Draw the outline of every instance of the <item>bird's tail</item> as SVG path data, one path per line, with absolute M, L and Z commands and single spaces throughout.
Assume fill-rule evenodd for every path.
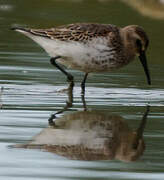
M 11 27 L 11 31 L 12 30 L 23 32 L 30 32 L 30 29 L 29 28 L 17 27 Z

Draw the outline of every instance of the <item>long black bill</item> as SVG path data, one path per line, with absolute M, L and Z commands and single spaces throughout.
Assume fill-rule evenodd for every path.
M 145 56 L 145 51 L 141 51 L 140 54 L 139 58 L 143 66 L 147 79 L 148 84 L 151 85 L 151 80 L 149 71 L 147 63 L 146 54 Z

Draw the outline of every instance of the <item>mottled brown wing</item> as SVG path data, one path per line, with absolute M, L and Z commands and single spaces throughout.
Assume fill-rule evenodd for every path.
M 100 24 L 82 23 L 78 23 L 76 24 L 71 24 L 63 26 L 60 26 L 56 28 L 46 29 L 31 29 L 30 31 L 32 34 L 48 38 L 53 39 L 58 39 L 62 41 L 78 41 L 85 42 L 92 39 L 92 38 L 97 37 L 107 36 L 109 32 L 119 31 L 118 30 L 118 28 L 116 26 L 108 24 L 109 25 L 104 24 Z

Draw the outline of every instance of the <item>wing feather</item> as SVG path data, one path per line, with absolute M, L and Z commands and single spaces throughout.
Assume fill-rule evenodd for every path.
M 64 26 L 60 26 L 56 28 L 46 29 L 30 29 L 30 31 L 33 35 L 45 37 L 51 39 L 57 39 L 63 41 L 78 41 L 85 42 L 89 40 L 91 40 L 96 37 L 103 37 L 108 36 L 109 33 L 118 31 L 118 29 L 116 26 L 108 24 L 100 24 L 82 23 L 78 23 L 76 24 L 71 24 Z

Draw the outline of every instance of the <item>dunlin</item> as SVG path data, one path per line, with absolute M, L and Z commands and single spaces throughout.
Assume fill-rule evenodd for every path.
M 152 84 L 150 78 L 145 52 L 147 49 L 149 41 L 148 37 L 142 27 L 135 25 L 131 25 L 121 28 L 114 25 L 108 24 L 81 23 L 76 23 L 57 27 L 48 29 L 33 29 L 16 27 L 12 28 L 12 29 L 22 33 L 30 38 L 36 42 L 48 53 L 51 58 L 50 61 L 52 65 L 53 65 L 66 75 L 68 80 L 70 81 L 73 87 L 73 76 L 64 70 L 59 64 L 61 64 L 67 67 L 85 72 L 84 78 L 81 84 L 83 94 L 85 91 L 85 84 L 88 74 L 93 72 L 108 72 L 126 65 L 130 62 L 137 56 L 138 56 L 142 64 L 147 77 L 148 84 Z

